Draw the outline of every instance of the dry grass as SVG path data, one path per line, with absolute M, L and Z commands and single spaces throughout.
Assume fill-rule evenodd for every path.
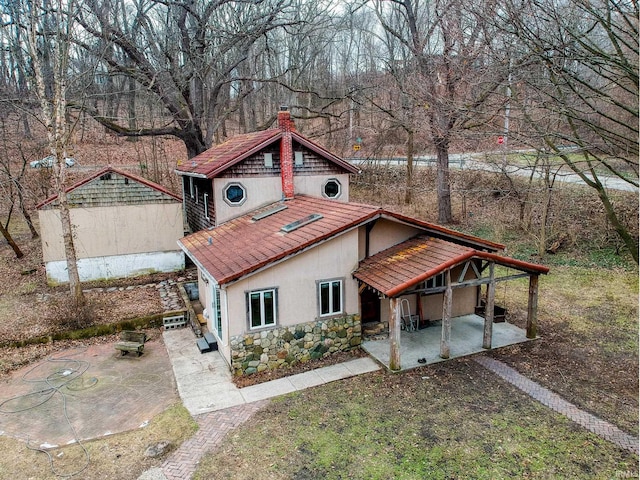
M 153 419 L 148 426 L 141 429 L 85 443 L 86 453 L 78 444 L 50 451 L 53 458 L 52 464 L 46 454 L 29 449 L 23 442 L 0 436 L 0 480 L 17 479 L 31 479 L 46 480 L 60 478 L 54 472 L 65 475 L 78 472 L 73 478 L 92 480 L 104 479 L 113 480 L 128 480 L 135 479 L 147 469 L 160 466 L 166 456 L 158 458 L 145 457 L 144 452 L 148 446 L 163 441 L 170 441 L 174 449 L 193 434 L 197 429 L 197 425 L 182 405 L 175 405 Z

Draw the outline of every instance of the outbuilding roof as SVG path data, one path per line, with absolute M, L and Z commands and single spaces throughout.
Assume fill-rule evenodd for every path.
M 282 130 L 277 128 L 234 136 L 223 143 L 213 147 L 187 161 L 179 163 L 176 169 L 177 174 L 208 178 L 213 178 L 245 159 L 282 139 Z M 339 166 L 349 173 L 357 173 L 358 169 L 349 163 L 341 159 L 311 140 L 292 130 L 291 135 L 293 141 L 300 143 L 322 157 Z
M 495 261 L 496 263 L 534 274 L 545 274 L 549 271 L 547 267 L 480 250 L 427 235 L 419 235 L 378 253 L 360 262 L 359 268 L 353 273 L 354 277 L 387 296 L 392 297 L 450 268 L 473 258 L 477 258 Z
M 157 202 L 181 202 L 182 198 L 160 185 L 137 175 L 109 166 L 107 166 L 65 189 L 69 206 L 74 207 L 106 206 L 117 204 L 143 204 Z M 36 208 L 54 207 L 57 203 L 58 195 L 56 194 L 39 203 Z M 105 178 L 109 173 L 126 180 L 126 182 L 113 181 L 104 183 L 97 181 Z M 101 183 L 100 187 L 95 184 Z

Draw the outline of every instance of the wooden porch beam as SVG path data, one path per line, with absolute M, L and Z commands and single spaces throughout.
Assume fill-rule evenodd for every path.
M 389 368 L 393 371 L 401 370 L 400 342 L 401 328 L 401 311 L 400 311 L 398 298 L 390 298 L 389 334 L 390 344 L 390 359 Z
M 451 319 L 452 307 L 452 300 L 451 275 L 450 270 L 447 270 L 445 276 L 445 282 L 446 288 L 443 300 L 443 311 L 441 333 L 440 357 L 447 360 L 450 356 Z
M 528 309 L 526 328 L 526 337 L 530 339 L 536 338 L 537 334 L 537 320 L 538 298 L 538 285 L 539 275 L 530 275 L 529 286 Z
M 484 285 L 488 285 L 490 282 L 490 278 L 486 276 L 486 278 L 470 280 L 459 283 L 453 283 L 450 288 L 454 289 Z M 446 286 L 441 287 L 437 287 L 426 289 L 419 289 L 409 290 L 402 292 L 402 295 L 406 295 L 415 293 L 430 294 L 442 293 L 446 290 Z M 526 273 L 516 274 L 503 277 L 497 277 L 493 279 L 495 283 L 528 277 L 532 274 Z
M 491 262 L 489 266 L 489 277 L 490 281 L 487 287 L 487 299 L 485 309 L 485 315 L 483 335 L 483 348 L 490 349 L 492 341 L 492 332 L 494 316 L 495 294 L 495 288 L 496 284 L 494 276 L 495 263 Z

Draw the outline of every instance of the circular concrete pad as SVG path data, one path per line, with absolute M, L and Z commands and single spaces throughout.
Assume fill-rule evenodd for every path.
M 144 354 L 139 357 L 129 354 L 123 356 L 110 344 L 96 345 L 80 350 L 76 349 L 58 353 L 47 359 L 18 371 L 6 382 L 0 385 L 0 433 L 29 442 L 34 446 L 45 448 L 73 443 L 77 440 L 86 440 L 143 427 L 156 415 L 179 400 L 171 365 L 164 344 L 158 340 L 145 343 Z

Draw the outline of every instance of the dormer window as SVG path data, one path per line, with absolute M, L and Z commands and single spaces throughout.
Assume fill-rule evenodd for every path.
M 226 203 L 232 206 L 238 206 L 243 204 L 246 199 L 246 192 L 244 186 L 238 183 L 230 183 L 224 188 L 223 193 L 223 197 Z
M 336 179 L 330 179 L 326 181 L 323 187 L 323 196 L 330 198 L 336 198 L 340 196 L 341 192 L 341 186 L 340 182 Z

